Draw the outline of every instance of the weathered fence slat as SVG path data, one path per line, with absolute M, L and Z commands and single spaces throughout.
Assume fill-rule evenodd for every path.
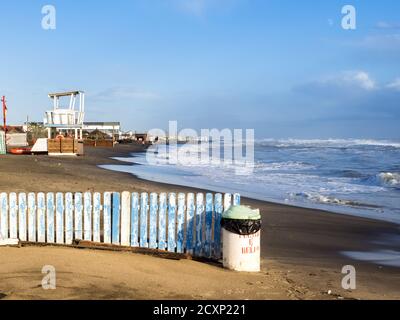
M 109 244 L 111 244 L 111 240 L 112 236 L 111 237 L 112 232 L 111 231 L 112 221 L 111 217 L 112 207 L 112 196 L 111 192 L 105 192 L 104 194 L 103 215 L 103 233 L 104 231 L 103 239 L 104 243 Z
M 92 208 L 93 210 L 92 203 L 92 195 L 89 191 L 84 194 L 84 240 L 89 241 L 93 240 L 92 239 Z
M 227 211 L 232 205 L 232 195 L 230 194 L 225 194 L 224 197 L 224 206 L 223 211 Z
M 184 247 L 185 233 L 184 235 L 185 229 L 185 213 L 186 205 L 185 207 L 186 195 L 183 193 L 179 193 L 178 198 L 178 202 L 177 223 L 177 252 L 179 253 L 183 253 L 185 245 Z
M 201 257 L 221 259 L 221 219 L 223 211 L 228 209 L 233 205 L 240 205 L 241 199 L 239 194 L 208 194 L 160 193 L 143 194 L 125 192 L 121 194 L 117 192 L 93 193 L 37 193 L 21 194 L 12 193 L 8 194 L 3 192 L 0 196 L 0 237 L 19 239 L 23 242 L 27 241 L 52 244 L 54 243 L 71 245 L 74 240 L 83 240 L 109 244 L 164 250 L 171 252 L 184 253 Z
M 115 192 L 114 192 L 112 196 L 112 244 L 117 245 L 121 244 L 120 243 L 120 194 Z
M 241 201 L 241 197 L 240 194 L 236 193 L 235 192 L 233 199 L 233 205 L 236 206 L 240 205 Z
M 0 236 L 3 238 L 8 238 L 9 225 L 8 224 L 8 195 L 5 193 L 1 193 L 0 196 Z
M 28 241 L 32 242 L 36 242 L 37 241 L 36 234 L 36 219 L 37 221 L 36 212 L 36 203 L 35 194 L 33 193 L 29 193 L 28 196 Z
M 204 209 L 204 194 L 200 193 L 197 194 L 196 205 L 196 239 L 195 254 L 198 256 L 202 256 L 203 234 Z
M 45 243 L 46 241 L 46 205 L 45 194 L 40 192 L 37 196 L 37 226 L 38 242 L 41 243 Z
M 94 193 L 93 198 L 93 204 L 94 202 L 93 209 L 93 241 L 96 242 L 100 242 L 101 240 L 100 230 L 101 212 L 101 194 L 99 193 Z
M 140 247 L 145 248 L 149 247 L 148 246 L 148 217 L 149 207 L 148 203 L 149 197 L 147 193 L 142 193 L 141 196 L 140 220 Z
M 194 195 L 193 193 L 189 193 L 187 197 L 187 221 L 186 242 L 186 249 L 188 254 L 193 254 L 193 247 L 194 241 L 193 237 L 194 233 L 194 216 L 195 208 L 194 199 Z
M 63 193 L 57 193 L 56 196 L 56 243 L 59 244 L 64 244 L 64 197 Z
M 155 193 L 151 193 L 150 198 L 150 209 L 149 230 L 149 248 L 154 249 L 158 248 L 157 237 L 157 226 L 158 220 L 157 222 L 158 202 L 158 195 Z
M 75 239 L 78 240 L 83 240 L 83 197 L 82 193 L 76 193 L 75 196 Z
M 137 193 L 132 193 L 131 204 L 131 247 L 139 247 L 139 194 Z
M 65 196 L 65 243 L 70 246 L 73 242 L 73 232 L 74 228 L 73 223 L 73 213 L 74 209 L 73 200 L 73 194 L 68 192 Z
M 213 254 L 214 258 L 219 259 L 221 256 L 221 221 L 223 209 L 223 203 L 222 194 L 216 194 L 215 197 L 214 221 L 214 241 Z
M 160 250 L 165 250 L 167 247 L 166 228 L 168 227 L 166 226 L 167 220 L 167 195 L 166 193 L 162 193 L 161 195 L 160 193 L 159 214 L 158 236 L 159 238 L 158 245 Z
M 27 201 L 26 194 L 22 193 L 18 195 L 18 202 L 19 220 L 18 227 L 19 225 L 18 232 L 18 236 L 21 241 L 26 241 L 27 239 Z
M 204 256 L 208 258 L 211 258 L 211 253 L 212 233 L 213 213 L 213 194 L 208 193 L 206 196 L 206 203 L 205 224 L 205 231 L 204 252 Z
M 168 251 L 171 252 L 175 252 L 176 246 L 176 194 L 172 192 L 169 196 L 168 209 Z
M 47 214 L 46 218 L 47 222 L 47 243 L 55 243 L 55 212 L 54 193 L 48 193 L 46 199 L 47 197 Z
M 131 221 L 131 216 L 130 209 L 131 205 L 130 200 L 131 202 L 130 196 L 131 196 L 129 192 L 124 192 L 122 193 L 121 202 L 121 245 L 126 246 L 130 246 Z
M 18 238 L 17 227 L 18 229 L 17 213 L 18 209 L 17 204 L 17 197 L 16 193 L 11 193 L 9 196 L 9 214 L 10 234 L 10 238 L 12 239 L 16 239 Z

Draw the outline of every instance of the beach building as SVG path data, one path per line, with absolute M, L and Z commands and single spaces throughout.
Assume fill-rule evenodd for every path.
M 89 133 L 91 133 L 95 131 L 100 131 L 104 133 L 110 137 L 111 138 L 116 136 L 119 138 L 122 134 L 120 122 L 84 122 L 83 125 L 83 130 Z
M 4 134 L 7 147 L 11 148 L 18 147 L 24 147 L 28 146 L 27 138 L 27 134 L 23 126 L 18 126 L 8 125 L 5 127 L 6 132 L 2 131 Z

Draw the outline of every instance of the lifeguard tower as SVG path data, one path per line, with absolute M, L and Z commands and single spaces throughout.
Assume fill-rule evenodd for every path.
M 82 91 L 70 91 L 72 92 L 52 93 L 48 94 L 49 98 L 53 100 L 53 111 L 47 111 L 44 120 L 44 124 L 48 132 L 48 139 L 55 139 L 58 135 L 67 136 L 75 139 L 82 140 L 83 138 L 83 129 L 85 110 L 85 93 Z M 60 106 L 60 98 L 69 98 L 69 106 L 67 107 Z M 78 106 L 76 105 L 78 100 Z

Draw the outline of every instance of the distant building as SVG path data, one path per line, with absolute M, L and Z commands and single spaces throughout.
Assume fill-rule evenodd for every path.
M 121 126 L 120 122 L 84 122 L 83 125 L 83 130 L 90 133 L 97 130 L 102 132 L 112 137 L 116 135 L 120 136 L 122 134 L 121 130 Z

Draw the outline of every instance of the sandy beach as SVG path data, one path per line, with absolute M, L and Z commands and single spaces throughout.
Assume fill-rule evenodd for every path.
M 227 271 L 218 265 L 186 260 L 174 261 L 135 254 L 50 247 L 0 248 L 0 298 L 9 299 L 400 299 L 400 268 L 388 266 L 384 263 L 360 261 L 345 257 L 341 252 L 397 252 L 400 245 L 399 233 L 400 227 L 390 223 L 308 209 L 299 208 L 243 198 L 242 203 L 261 210 L 263 219 L 262 242 L 262 272 L 258 274 L 243 274 Z M 130 174 L 104 170 L 96 166 L 107 164 L 122 164 L 110 157 L 126 157 L 132 150 L 127 146 L 119 146 L 113 149 L 85 148 L 86 155 L 78 158 L 58 158 L 43 156 L 0 156 L 0 192 L 73 192 L 82 191 L 189 192 L 206 191 L 145 181 Z M 57 269 L 57 291 L 44 291 L 40 286 L 42 275 L 41 270 L 44 265 L 54 265 Z M 341 283 L 344 276 L 341 272 L 344 265 L 353 265 L 357 271 L 357 289 L 352 291 L 342 290 Z

